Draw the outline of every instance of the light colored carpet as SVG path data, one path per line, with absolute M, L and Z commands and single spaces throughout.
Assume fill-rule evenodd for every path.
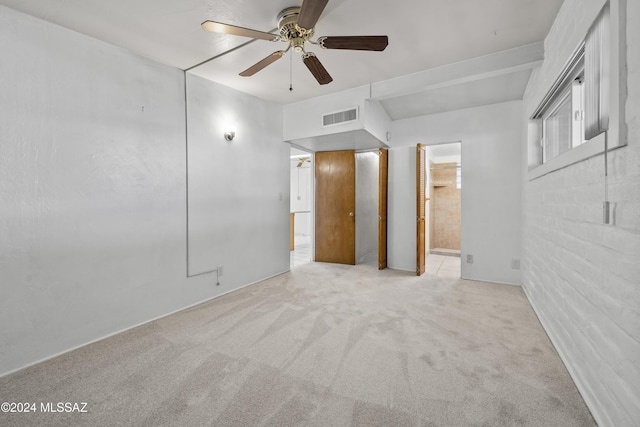
M 428 276 L 419 277 L 392 270 L 379 271 L 370 265 L 352 266 L 310 263 L 277 277 L 85 347 L 0 379 L 0 401 L 26 402 L 87 402 L 88 413 L 62 413 L 0 414 L 0 426 L 50 425 L 133 426 L 352 426 L 587 426 L 596 425 L 558 356 L 519 287 Z

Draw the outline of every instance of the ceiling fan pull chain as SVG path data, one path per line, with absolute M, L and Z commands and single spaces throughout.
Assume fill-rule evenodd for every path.
M 291 93 L 293 91 L 292 80 L 292 74 L 293 54 L 290 54 L 290 87 L 289 89 Z

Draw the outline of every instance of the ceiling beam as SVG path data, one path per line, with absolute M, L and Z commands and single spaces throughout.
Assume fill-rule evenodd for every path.
M 371 84 L 371 98 L 380 101 L 454 85 L 513 73 L 539 67 L 544 59 L 544 49 L 543 42 L 538 42 L 459 62 L 380 82 Z

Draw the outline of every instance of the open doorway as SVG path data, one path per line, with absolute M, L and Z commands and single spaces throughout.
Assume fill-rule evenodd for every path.
M 425 251 L 427 255 L 426 270 L 439 276 L 448 277 L 460 277 L 460 263 L 462 216 L 462 161 L 461 142 L 447 143 L 426 146 L 428 164 L 426 178 L 427 182 L 426 225 Z
M 310 153 L 291 146 L 290 161 L 290 266 L 294 267 L 314 261 L 354 264 L 371 264 L 382 270 L 387 267 L 387 224 L 386 215 L 387 205 L 388 151 L 384 148 L 360 151 L 348 150 Z M 346 232 L 340 227 L 351 225 Z
M 315 261 L 353 265 L 358 264 L 371 264 L 378 267 L 379 249 L 379 225 L 381 217 L 379 213 L 380 163 L 381 150 L 355 151 L 350 150 L 315 152 L 315 165 Z
M 312 192 L 312 185 L 313 157 L 311 153 L 292 147 L 290 157 L 290 267 L 303 265 L 312 261 L 313 253 L 312 254 L 313 243 L 312 238 L 313 234 L 312 207 L 313 203 Z

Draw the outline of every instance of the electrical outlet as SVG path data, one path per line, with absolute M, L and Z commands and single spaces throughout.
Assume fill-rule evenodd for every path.
M 514 269 L 520 269 L 520 259 L 512 259 L 511 262 L 511 268 Z
M 473 259 L 473 255 L 467 255 L 466 258 L 466 262 L 472 264 L 473 264 L 474 260 Z
M 223 265 L 218 265 L 217 268 L 217 273 L 218 277 L 222 277 L 223 275 Z

